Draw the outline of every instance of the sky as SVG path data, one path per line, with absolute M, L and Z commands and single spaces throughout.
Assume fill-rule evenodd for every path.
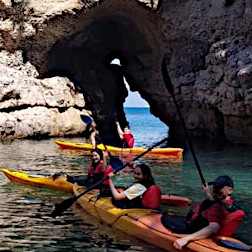
M 124 104 L 124 107 L 149 107 L 149 104 L 142 98 L 138 92 L 131 92 L 129 88 L 129 86 L 127 82 L 124 77 L 124 82 L 127 88 L 129 94 L 128 95 Z M 113 59 L 110 64 L 114 64 L 121 65 L 119 59 Z
M 129 89 L 129 87 L 127 83 L 125 83 L 129 93 L 128 98 L 127 96 L 126 100 L 124 104 L 124 107 L 149 107 L 149 105 L 145 100 L 141 98 L 140 94 L 137 92 L 131 92 Z

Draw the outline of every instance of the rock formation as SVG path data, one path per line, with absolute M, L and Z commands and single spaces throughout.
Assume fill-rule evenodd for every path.
M 0 139 L 9 139 L 29 137 L 43 137 L 54 136 L 75 135 L 83 132 L 85 126 L 80 119 L 80 113 L 84 106 L 84 102 L 82 94 L 76 92 L 73 84 L 67 78 L 59 77 L 55 77 L 48 79 L 41 80 L 37 79 L 38 73 L 34 67 L 28 62 L 24 64 L 21 51 L 16 51 L 13 55 L 3 50 L 0 54 L 0 72 L 1 76 L 0 83 Z
M 151 112 L 170 127 L 171 142 L 183 139 L 183 131 L 172 99 L 164 84 L 161 72 L 161 63 L 165 54 L 168 70 L 172 80 L 176 96 L 190 134 L 194 137 L 248 144 L 252 144 L 252 47 L 251 42 L 252 6 L 250 1 L 222 0 L 151 1 L 121 0 L 90 1 L 34 0 L 12 1 L 4 0 L 0 5 L 2 11 L 0 25 L 1 34 L 0 48 L 11 53 L 21 51 L 24 61 L 37 69 L 42 84 L 45 80 L 50 82 L 53 76 L 66 76 L 84 96 L 88 109 L 92 109 L 100 131 L 106 143 L 116 144 L 118 140 L 114 122 L 116 116 L 122 124 L 127 124 L 122 105 L 128 95 L 123 80 L 123 75 L 129 84 L 131 91 L 137 91 L 149 103 Z M 109 62 L 118 57 L 122 63 L 121 67 L 111 66 Z M 61 77 L 59 82 L 66 79 Z

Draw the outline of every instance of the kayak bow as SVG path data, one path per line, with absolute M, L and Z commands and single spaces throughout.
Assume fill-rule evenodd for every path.
M 23 184 L 34 186 L 42 187 L 46 187 L 58 190 L 72 193 L 73 191 L 73 184 L 69 182 L 66 180 L 66 176 L 60 176 L 54 179 L 53 176 L 39 175 L 29 175 L 25 173 L 17 171 L 11 171 L 6 168 L 4 168 L 1 170 L 10 181 Z

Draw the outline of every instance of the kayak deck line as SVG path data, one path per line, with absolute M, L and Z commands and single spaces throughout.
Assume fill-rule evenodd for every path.
M 157 212 L 150 209 L 133 208 L 127 209 L 121 209 L 114 206 L 111 201 L 110 197 L 94 199 L 89 202 L 90 197 L 94 197 L 94 193 L 92 190 L 76 200 L 86 212 L 95 217 L 99 220 L 113 227 L 147 242 L 169 251 L 174 252 L 179 251 L 173 247 L 173 243 L 177 238 L 185 236 L 182 234 L 177 234 L 162 225 L 161 220 L 162 213 Z M 224 252 L 233 252 L 238 250 L 225 248 L 218 245 L 214 238 L 209 238 L 191 242 L 182 251 L 207 252 L 211 252 L 215 251 Z M 73 188 L 76 197 L 86 189 L 75 184 Z M 228 237 L 224 237 L 228 240 L 232 240 L 238 243 L 241 241 Z

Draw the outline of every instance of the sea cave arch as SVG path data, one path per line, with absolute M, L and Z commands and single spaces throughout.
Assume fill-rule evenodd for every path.
M 160 71 L 163 52 L 162 39 L 161 32 L 156 29 L 157 24 L 149 24 L 145 22 L 141 22 L 141 18 L 137 17 L 137 22 L 131 18 L 132 14 L 128 16 L 122 13 L 113 14 L 111 13 L 93 18 L 91 22 L 80 30 L 70 35 L 63 38 L 53 45 L 48 53 L 48 57 L 46 74 L 51 76 L 56 75 L 61 75 L 69 77 L 83 94 L 88 108 L 92 111 L 104 143 L 114 145 L 118 145 L 120 141 L 117 134 L 115 124 L 115 119 L 119 120 L 122 126 L 127 124 L 126 118 L 123 109 L 123 104 L 128 94 L 123 78 L 125 76 L 130 87 L 131 91 L 138 91 L 143 99 L 144 99 L 150 104 L 151 112 L 167 123 L 166 113 L 162 113 L 162 106 L 156 102 L 157 98 L 153 83 L 154 79 L 157 84 L 156 73 Z M 117 57 L 123 66 L 111 65 L 111 61 Z

